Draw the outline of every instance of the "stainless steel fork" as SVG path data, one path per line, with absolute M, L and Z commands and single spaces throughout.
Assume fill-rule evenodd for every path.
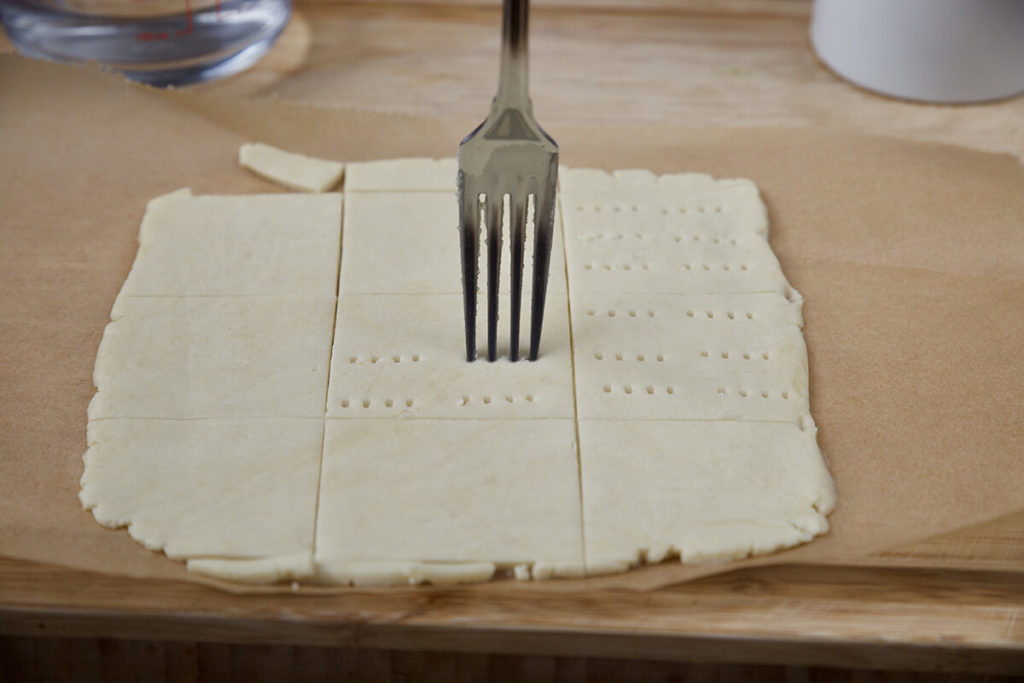
M 537 359 L 541 336 L 552 241 L 558 162 L 558 146 L 540 127 L 534 118 L 528 92 L 528 0 L 504 0 L 499 85 L 488 118 L 460 144 L 458 178 L 466 353 L 468 362 L 476 359 L 476 328 L 480 221 L 487 229 L 487 356 L 489 361 L 496 361 L 499 284 L 505 195 L 509 197 L 511 283 L 510 360 L 518 360 L 525 242 L 529 198 L 533 199 L 534 237 L 529 359 Z

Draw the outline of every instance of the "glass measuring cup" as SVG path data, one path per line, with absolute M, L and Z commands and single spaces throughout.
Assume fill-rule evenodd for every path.
M 122 72 L 129 78 L 158 86 L 183 85 L 227 76 L 250 66 L 266 52 L 287 23 L 291 12 L 292 0 L 0 0 L 0 20 L 13 44 L 22 54 L 60 61 L 94 61 Z

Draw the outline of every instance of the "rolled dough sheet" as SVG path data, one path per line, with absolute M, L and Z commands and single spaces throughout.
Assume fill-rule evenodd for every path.
M 261 143 L 248 143 L 241 146 L 239 152 L 239 164 L 258 175 L 291 189 L 309 192 L 324 192 L 336 186 L 341 180 L 345 166 L 339 162 L 314 158 L 286 151 Z
M 768 243 L 767 213 L 752 183 L 700 176 L 563 169 L 542 358 L 535 362 L 464 363 L 462 355 L 453 160 L 386 160 L 348 166 L 343 230 L 339 229 L 340 196 L 289 196 L 289 205 L 268 197 L 251 210 L 245 198 L 196 198 L 182 191 L 153 201 L 144 222 L 136 265 L 115 305 L 97 360 L 82 499 L 104 525 L 127 525 L 142 544 L 187 559 L 192 570 L 241 581 L 309 580 L 354 585 L 479 582 L 505 570 L 520 579 L 597 574 L 677 555 L 686 562 L 723 560 L 789 547 L 824 532 L 835 497 L 809 412 L 800 295 L 788 284 Z M 501 298 L 501 341 L 508 343 L 508 293 Z

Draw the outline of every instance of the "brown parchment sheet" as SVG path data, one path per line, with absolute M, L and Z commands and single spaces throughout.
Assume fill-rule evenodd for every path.
M 811 408 L 839 495 L 830 533 L 809 544 L 765 558 L 709 567 L 685 567 L 673 562 L 612 577 L 528 583 L 529 589 L 617 588 L 650 589 L 726 569 L 769 563 L 835 564 L 862 561 L 878 551 L 1024 512 L 1024 171 L 1014 158 L 959 148 L 815 129 L 693 129 L 682 127 L 567 127 L 548 131 L 559 141 L 565 165 L 700 172 L 755 180 L 769 208 L 772 245 L 790 282 L 802 292 L 811 377 Z M 146 89 L 88 69 L 57 66 L 6 56 L 0 63 L 0 555 L 125 576 L 197 581 L 242 591 L 263 589 L 219 583 L 186 572 L 182 564 L 144 549 L 122 531 L 100 527 L 77 500 L 95 353 L 115 297 L 134 259 L 139 222 L 148 199 L 188 185 L 197 194 L 277 191 L 272 185 L 237 168 L 237 148 L 245 141 L 261 141 L 303 153 L 342 160 L 453 155 L 460 138 L 476 123 L 239 100 Z M 527 585 L 501 580 L 472 590 L 517 590 Z M 1024 571 L 1010 562 L 999 569 Z

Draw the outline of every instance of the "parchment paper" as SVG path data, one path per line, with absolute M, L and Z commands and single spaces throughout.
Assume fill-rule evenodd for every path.
M 566 165 L 704 172 L 720 177 L 749 177 L 759 185 L 770 211 L 771 242 L 791 283 L 802 292 L 811 370 L 811 406 L 840 496 L 829 535 L 791 551 L 744 563 L 691 568 L 668 564 L 605 578 L 534 583 L 529 588 L 655 587 L 726 569 L 770 562 L 836 563 L 861 561 L 873 552 L 1024 511 L 1024 373 L 1024 170 L 1009 156 L 824 130 L 822 129 L 552 128 Z M 0 555 L 122 575 L 211 582 L 185 572 L 183 565 L 143 549 L 124 532 L 102 529 L 77 499 L 94 358 L 113 301 L 134 257 L 138 225 L 148 198 L 185 186 L 200 194 L 274 191 L 274 187 L 236 167 L 237 148 L 244 141 L 260 141 L 323 157 L 347 160 L 425 155 L 449 157 L 475 120 L 443 121 L 148 90 L 87 69 L 55 66 L 6 56 L 0 62 Z M 516 590 L 514 582 L 497 582 L 492 590 Z

